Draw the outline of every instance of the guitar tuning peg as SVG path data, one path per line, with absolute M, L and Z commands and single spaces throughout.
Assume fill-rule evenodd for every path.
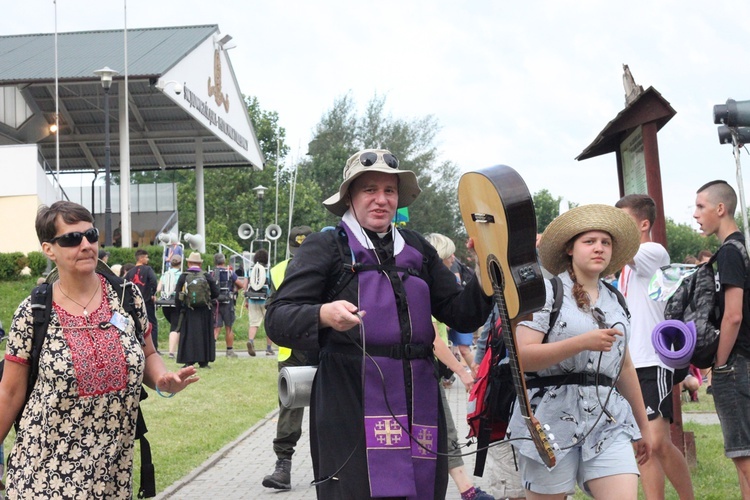
M 549 424 L 544 424 L 543 427 L 545 431 L 549 431 L 550 429 L 550 428 Z
M 554 439 L 554 434 L 549 433 L 548 436 L 549 440 L 554 440 L 555 438 Z
M 555 443 L 554 443 L 552 447 L 554 448 L 552 449 L 559 451 L 560 449 L 560 448 L 559 444 Z

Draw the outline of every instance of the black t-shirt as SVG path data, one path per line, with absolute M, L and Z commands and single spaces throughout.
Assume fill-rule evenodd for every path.
M 155 294 L 158 283 L 158 279 L 155 273 L 151 267 L 147 265 L 137 265 L 126 274 L 125 279 L 134 283 L 139 289 L 144 299 L 148 303 L 153 302 L 153 297 Z
M 721 245 L 716 261 L 717 280 L 720 284 L 722 292 L 726 286 L 742 287 L 744 291 L 743 298 L 743 317 L 734 348 L 739 348 L 744 354 L 750 356 L 750 272 L 746 269 L 744 259 L 739 249 L 732 245 Z M 745 239 L 740 231 L 728 235 L 727 240 L 733 239 L 745 244 Z M 723 293 L 719 293 L 719 302 L 720 312 L 723 318 L 725 302 Z

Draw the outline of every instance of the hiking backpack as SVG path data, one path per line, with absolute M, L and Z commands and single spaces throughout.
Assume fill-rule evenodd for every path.
M 214 277 L 218 283 L 219 288 L 218 303 L 228 303 L 232 302 L 232 293 L 231 270 L 224 268 L 218 268 L 214 270 Z
M 666 302 L 664 314 L 665 319 L 679 320 L 687 323 L 691 321 L 696 325 L 696 337 L 695 348 L 690 363 L 699 368 L 708 368 L 712 366 L 718 347 L 720 331 L 721 317 L 719 306 L 717 288 L 713 263 L 715 262 L 719 252 L 717 251 L 706 263 L 699 265 L 693 273 L 685 276 L 680 284 Z M 730 244 L 735 246 L 742 255 L 746 274 L 750 266 L 750 260 L 744 245 L 739 241 L 731 239 L 724 242 L 722 246 Z
M 245 292 L 245 296 L 248 300 L 264 302 L 268 297 L 268 272 L 265 266 L 259 262 L 256 262 L 251 269 L 248 276 L 248 286 Z
M 156 305 L 169 306 L 175 306 L 176 285 L 180 275 L 180 272 L 173 272 L 169 270 L 163 274 L 163 286 L 160 292 L 159 297 L 156 301 Z
M 19 411 L 14 425 L 17 431 L 24 410 L 38 377 L 40 356 L 49 324 L 52 306 L 51 284 L 46 282 L 35 287 L 31 294 L 31 305 L 33 321 L 33 334 L 32 349 L 29 360 L 30 366 L 27 389 L 23 405 Z M 150 498 L 156 496 L 155 473 L 149 442 L 145 436 L 148 430 L 139 404 L 136 422 L 135 438 L 140 441 L 141 469 L 140 473 L 141 481 L 138 493 L 138 498 Z M 134 296 L 131 286 L 122 279 L 116 276 L 108 268 L 101 273 L 118 293 L 122 289 L 121 297 L 123 310 L 132 318 L 139 343 L 143 342 L 143 333 L 140 323 L 136 320 Z M 148 397 L 146 390 L 142 387 L 139 403 Z M 0 380 L 4 367 L 4 359 L 0 363 Z M 101 267 L 97 266 L 97 272 L 103 271 Z
M 487 342 L 487 350 L 478 370 L 478 375 L 467 402 L 467 422 L 469 426 L 469 433 L 467 437 L 477 437 L 477 448 L 474 475 L 481 477 L 485 467 L 488 445 L 505 438 L 516 397 L 516 392 L 510 365 L 506 362 L 502 362 L 506 357 L 506 349 L 503 337 L 503 329 L 500 316 L 493 310 Z M 550 279 L 553 295 L 553 304 L 550 311 L 549 328 L 545 335 L 544 343 L 558 319 L 564 296 L 563 284 L 560 276 L 555 276 Z M 611 283 L 602 280 L 601 283 L 616 296 L 617 300 L 629 319 L 630 315 L 625 298 Z M 535 375 L 527 372 L 527 383 Z
M 211 292 L 209 284 L 203 271 L 186 271 L 186 279 L 183 286 L 181 302 L 189 308 L 193 309 L 197 307 L 211 307 Z

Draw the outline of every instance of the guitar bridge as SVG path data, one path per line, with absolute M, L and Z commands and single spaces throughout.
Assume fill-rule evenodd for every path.
M 474 222 L 483 223 L 494 223 L 495 219 L 493 215 L 489 214 L 479 213 L 472 213 L 471 215 L 472 219 Z

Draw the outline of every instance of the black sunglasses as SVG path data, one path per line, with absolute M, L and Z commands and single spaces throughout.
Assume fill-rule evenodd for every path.
M 81 244 L 84 237 L 92 244 L 98 242 L 99 236 L 99 230 L 95 226 L 83 232 L 78 231 L 62 234 L 64 235 L 57 236 L 49 240 L 48 243 L 52 244 L 57 243 L 62 247 L 75 247 Z
M 374 152 L 365 152 L 360 155 L 360 162 L 363 166 L 368 167 L 374 165 L 378 160 L 379 154 Z M 395 155 L 388 153 L 379 155 L 382 157 L 384 163 L 391 168 L 395 169 L 399 169 L 399 161 Z

